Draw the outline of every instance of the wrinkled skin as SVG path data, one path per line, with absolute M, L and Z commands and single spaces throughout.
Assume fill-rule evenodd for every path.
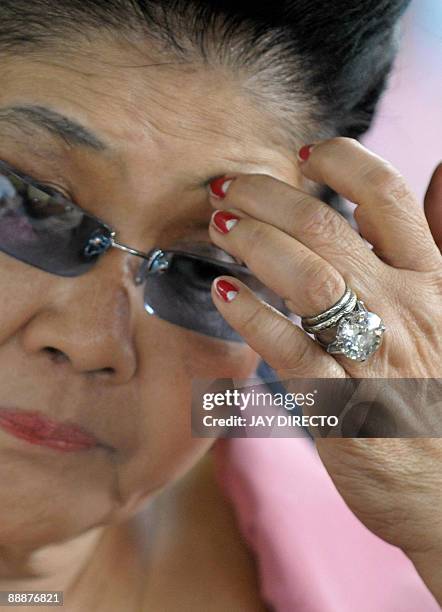
M 133 281 L 140 260 L 113 249 L 86 275 L 69 279 L 49 274 L 0 253 L 0 295 L 0 406 L 34 410 L 60 420 L 69 419 L 93 432 L 106 447 L 81 453 L 60 453 L 25 443 L 0 430 L 0 477 L 2 492 L 0 539 L 3 576 L 21 576 L 34 573 L 32 553 L 43 546 L 85 533 L 90 527 L 106 525 L 132 515 L 148 497 L 189 468 L 206 452 L 214 440 L 192 438 L 188 426 L 192 379 L 251 375 L 260 357 L 245 344 L 225 342 L 182 329 L 145 314 L 141 290 Z M 179 245 L 181 240 L 210 242 L 207 231 L 211 212 L 206 181 L 232 170 L 264 172 L 295 185 L 299 178 L 293 152 L 271 141 L 271 120 L 256 112 L 229 75 L 190 66 L 146 67 L 150 55 L 116 45 L 94 43 L 77 49 L 75 56 L 56 54 L 2 59 L 0 109 L 19 104 L 46 106 L 85 125 L 107 143 L 106 151 L 69 144 L 47 131 L 16 121 L 0 120 L 0 158 L 25 173 L 57 189 L 86 210 L 117 228 L 119 240 L 141 250 Z
M 342 272 L 373 310 L 385 318 L 391 329 L 399 323 L 392 304 L 400 304 L 403 317 L 413 306 L 391 270 L 400 267 L 400 254 L 389 248 L 398 244 L 406 257 L 421 244 L 420 269 L 408 268 L 398 276 L 427 294 L 423 318 L 415 322 L 432 333 L 420 346 L 418 365 L 388 339 L 369 365 L 349 367 L 343 359 L 329 357 L 297 327 L 267 311 L 243 287 L 234 303 L 224 305 L 213 291 L 213 299 L 226 319 L 243 334 L 249 345 L 230 344 L 206 338 L 145 315 L 140 290 L 133 284 L 134 258 L 117 251 L 108 254 L 93 271 L 82 277 L 68 280 L 45 273 L 0 254 L 2 304 L 0 314 L 0 404 L 38 410 L 50 416 L 75 421 L 91 430 L 107 447 L 86 453 L 53 454 L 39 447 L 31 448 L 0 431 L 2 502 L 0 514 L 3 575 L 24 577 L 32 566 L 34 552 L 49 544 L 84 534 L 92 526 L 103 526 L 131 515 L 161 487 L 189 469 L 207 450 L 213 441 L 192 438 L 188 429 L 191 378 L 248 377 L 262 355 L 282 376 L 341 376 L 348 375 L 441 376 L 433 357 L 440 354 L 440 255 L 417 211 L 417 205 L 401 185 L 400 201 L 416 210 L 410 218 L 418 223 L 403 223 L 393 242 L 388 219 L 398 212 L 398 202 L 391 196 L 382 208 L 391 170 L 381 165 L 380 206 L 362 205 L 372 177 L 360 173 L 353 185 L 335 186 L 360 204 L 361 233 L 375 245 L 376 256 L 357 243 L 361 258 L 349 252 L 356 238 L 333 240 L 339 222 L 332 214 L 314 216 L 317 204 L 297 208 L 298 189 L 307 184 L 303 178 L 333 184 L 331 174 L 340 175 L 337 159 L 357 145 L 335 140 L 318 146 L 308 162 L 298 167 L 294 152 L 272 138 L 272 119 L 255 109 L 232 78 L 220 71 L 181 66 L 143 67 L 147 60 L 133 49 L 94 43 L 74 56 L 6 58 L 1 67 L 0 109 L 13 104 L 39 104 L 66 114 L 89 127 L 109 145 L 105 152 L 72 146 L 43 131 L 0 121 L 0 158 L 61 191 L 85 209 L 118 228 L 120 241 L 147 252 L 152 246 L 170 246 L 181 240 L 210 240 L 246 262 L 258 275 L 267 250 L 279 249 L 286 265 L 267 269 L 264 281 L 277 283 L 296 315 L 310 314 L 328 306 L 342 294 Z M 432 589 L 434 584 L 420 563 L 418 540 L 440 493 L 440 444 L 433 442 L 325 440 L 318 443 L 319 452 L 343 496 L 370 529 L 409 552 L 416 551 L 416 565 Z M 260 246 L 248 252 L 232 236 L 222 236 L 208 224 L 212 212 L 206 184 L 212 177 L 234 173 L 238 178 L 222 205 L 264 222 L 256 235 Z M 276 220 L 275 207 L 265 207 L 266 196 L 290 211 L 290 216 Z M 297 227 L 303 227 L 307 241 L 302 258 L 291 257 L 299 247 Z M 288 276 L 298 275 L 296 301 L 290 296 Z M 416 474 L 428 474 L 424 486 L 419 478 L 419 500 L 416 504 Z M 319 277 L 313 285 L 301 272 L 308 269 Z M 411 333 L 400 340 L 408 347 L 416 338 Z M 391 451 L 400 446 L 408 464 Z M 416 520 L 397 523 L 406 511 Z M 388 494 L 373 496 L 381 482 Z M 269 235 L 269 226 L 279 227 L 279 237 Z M 362 163 L 373 159 L 357 148 Z M 311 262 L 313 253 L 320 254 L 320 266 Z M 434 556 L 441 555 L 437 535 Z M 400 488 L 392 486 L 401 472 Z M 378 283 L 373 272 L 383 271 Z
M 307 159 L 299 162 L 304 175 L 311 180 L 326 184 L 357 204 L 354 214 L 360 234 L 335 212 L 319 200 L 269 177 L 234 175 L 223 198 L 211 196 L 213 208 L 231 211 L 239 219 L 229 232 L 223 234 L 211 223 L 211 236 L 217 245 L 244 261 L 260 279 L 281 295 L 295 314 L 306 317 L 325 310 L 343 295 L 346 281 L 368 308 L 383 319 L 387 328 L 380 348 L 364 362 L 353 361 L 342 355 L 330 355 L 297 325 L 257 300 L 248 288 L 235 279 L 230 279 L 239 291 L 230 302 L 223 301 L 214 287 L 212 292 L 216 304 L 227 319 L 279 374 L 289 387 L 296 388 L 296 378 L 442 378 L 442 270 L 440 218 L 442 165 L 435 171 L 423 210 L 403 179 L 393 167 L 351 139 L 337 138 L 315 144 Z M 415 419 L 411 409 L 412 398 L 402 397 L 402 402 L 383 401 L 387 410 L 401 412 L 392 415 L 411 436 L 428 436 L 420 439 L 317 439 L 317 447 L 321 458 L 342 495 L 357 516 L 374 532 L 408 553 L 437 597 L 442 600 L 440 562 L 442 554 L 442 453 L 440 383 L 437 401 L 418 407 L 423 419 Z M 364 239 L 374 246 L 370 250 Z

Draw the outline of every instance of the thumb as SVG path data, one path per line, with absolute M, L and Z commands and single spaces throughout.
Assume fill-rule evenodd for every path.
M 442 161 L 436 168 L 431 179 L 425 196 L 424 205 L 425 214 L 430 227 L 431 232 L 436 243 L 440 250 L 442 251 Z

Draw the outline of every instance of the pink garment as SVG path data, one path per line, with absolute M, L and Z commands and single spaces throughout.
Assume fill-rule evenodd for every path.
M 344 502 L 322 464 L 312 443 L 307 439 L 300 438 L 284 439 L 246 439 L 218 439 L 213 448 L 218 479 L 221 487 L 234 506 L 239 527 L 256 558 L 263 600 L 276 612 L 440 612 L 440 607 L 404 553 L 371 533 L 353 514 Z

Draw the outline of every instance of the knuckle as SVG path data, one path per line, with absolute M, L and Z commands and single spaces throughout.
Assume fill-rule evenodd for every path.
M 266 339 L 271 346 L 273 356 L 272 361 L 273 367 L 285 369 L 304 369 L 307 363 L 312 363 L 309 354 L 309 344 L 302 340 L 301 334 L 298 334 L 298 328 L 277 313 L 266 302 L 258 301 L 244 314 L 238 322 L 241 334 L 247 339 Z
M 255 259 L 257 255 L 262 251 L 262 244 L 269 243 L 271 238 L 270 234 L 274 231 L 270 225 L 251 219 L 244 219 L 242 223 L 248 223 L 247 232 L 247 241 L 244 246 L 246 250 L 244 254 L 244 259 L 247 264 Z
M 399 175 L 390 180 L 390 181 L 387 185 L 387 195 L 397 202 L 401 202 L 410 198 L 411 193 L 405 178 Z
M 278 368 L 299 371 L 305 371 L 306 365 L 311 363 L 311 357 L 308 342 L 304 341 L 294 333 L 287 333 L 287 329 L 283 329 L 281 328 L 274 338 L 275 344 L 278 348 Z
M 304 193 L 294 193 L 289 199 L 290 206 L 288 210 L 290 214 L 287 217 L 287 226 L 283 229 L 291 235 L 296 235 L 305 230 L 305 228 L 309 223 L 312 207 L 312 196 Z
M 337 212 L 329 206 L 325 204 L 318 206 L 312 206 L 310 201 L 310 209 L 305 220 L 299 229 L 299 222 L 297 225 L 297 233 L 299 231 L 315 238 L 317 244 L 319 240 L 319 245 L 325 244 L 329 244 L 335 241 L 342 228 L 342 220 Z
M 410 199 L 411 195 L 410 189 L 404 177 L 391 166 L 386 164 L 372 169 L 367 173 L 366 179 L 369 185 L 371 184 L 376 195 L 383 201 L 396 205 Z
M 262 302 L 256 301 L 253 306 L 252 306 L 241 314 L 238 323 L 242 333 L 247 337 L 253 338 L 255 336 L 262 333 L 263 330 L 268 323 L 267 317 L 269 313 Z
M 304 295 L 306 302 L 312 305 L 312 307 L 318 311 L 329 308 L 340 299 L 344 292 L 344 282 L 341 276 L 332 268 L 324 264 L 322 260 L 315 259 L 305 266 L 306 278 L 304 285 Z
M 426 273 L 420 273 L 424 281 L 424 285 L 440 300 L 442 297 L 442 256 L 439 261 L 439 264 L 436 269 L 432 269 Z

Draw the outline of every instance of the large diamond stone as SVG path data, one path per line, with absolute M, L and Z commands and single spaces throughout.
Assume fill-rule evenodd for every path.
M 357 311 L 343 317 L 338 324 L 334 343 L 345 356 L 353 360 L 364 361 L 373 353 L 377 350 L 380 345 L 385 327 L 380 317 L 374 313 L 365 310 L 361 311 Z

